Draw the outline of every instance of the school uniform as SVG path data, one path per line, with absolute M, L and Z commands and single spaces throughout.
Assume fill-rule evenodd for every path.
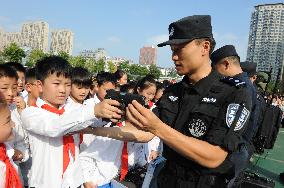
M 14 150 L 9 144 L 5 143 L 0 143 L 0 188 L 11 188 L 9 187 L 16 188 L 22 188 L 22 184 L 19 176 L 17 170 L 17 165 L 13 162 L 12 157 L 14 154 Z
M 80 145 L 80 152 L 84 151 L 92 142 L 96 137 L 95 135 L 89 134 L 84 134 L 83 136 L 82 143 Z M 98 95 L 94 95 L 94 97 L 89 99 L 85 100 L 83 104 L 85 105 L 94 106 L 99 103 L 101 102 L 97 96 Z M 99 121 L 101 122 L 97 122 L 101 125 L 105 125 L 108 123 L 104 121 Z
M 27 134 L 25 130 L 23 129 L 22 124 L 20 117 L 20 115 L 15 104 L 10 104 L 9 107 L 10 113 L 11 111 L 11 120 L 14 122 L 15 126 L 14 128 L 13 126 L 13 133 L 14 139 L 11 141 L 7 142 L 13 149 L 17 149 L 18 150 L 22 153 L 23 157 L 24 158 L 20 161 L 15 161 L 16 167 L 21 180 L 24 184 L 24 178 L 22 177 L 26 177 L 25 174 L 22 174 L 22 171 L 20 167 L 20 164 L 27 161 L 29 158 L 29 149 L 28 151 L 29 146 L 29 142 Z
M 28 160 L 29 156 L 28 151 L 28 143 L 29 143 L 27 135 L 24 129 L 23 128 L 21 119 L 16 106 L 15 104 L 8 105 L 11 112 L 11 120 L 14 122 L 15 126 L 13 129 L 13 131 L 14 139 L 8 143 L 12 146 L 12 147 L 22 152 L 23 156 L 23 159 L 19 162 L 24 162 Z
M 64 182 L 62 187 L 66 188 L 70 187 L 71 188 L 75 188 L 86 182 L 92 182 L 100 187 L 101 186 L 107 186 L 110 182 L 119 172 L 120 163 L 121 157 L 121 153 L 123 146 L 123 142 L 121 141 L 105 137 L 97 136 L 85 150 L 81 152 L 78 159 L 73 164 L 69 166 L 64 175 Z M 110 124 L 104 125 L 109 126 Z
M 36 106 L 30 106 L 23 110 L 21 117 L 24 129 L 29 133 L 30 143 L 30 148 L 32 156 L 32 162 L 31 173 L 29 179 L 29 187 L 52 188 L 57 188 L 61 187 L 62 181 L 62 177 L 69 164 L 70 164 L 78 157 L 79 151 L 79 139 L 73 136 L 63 136 L 70 132 L 76 131 L 85 128 L 94 123 L 95 124 L 98 119 L 94 116 L 94 106 L 89 106 L 69 104 L 63 105 L 58 109 L 51 106 L 39 98 L 36 102 Z

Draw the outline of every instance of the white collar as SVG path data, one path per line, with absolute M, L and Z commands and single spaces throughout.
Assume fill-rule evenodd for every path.
M 51 106 L 53 106 L 47 102 L 43 100 L 39 97 L 36 102 L 36 106 L 39 107 L 40 107 L 45 104 L 47 104 Z M 65 103 L 59 106 L 59 110 L 66 105 L 66 101 Z

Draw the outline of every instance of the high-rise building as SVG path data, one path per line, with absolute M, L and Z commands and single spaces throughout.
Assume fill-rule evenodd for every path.
M 253 62 L 257 64 L 257 71 L 270 71 L 272 68 L 272 80 L 276 80 L 279 68 L 281 77 L 282 75 L 283 71 L 284 39 L 284 3 L 277 3 L 275 4 L 264 4 L 255 6 L 251 16 L 250 28 L 248 45 L 247 56 L 247 61 Z
M 32 49 L 39 49 L 45 51 L 43 52 L 47 52 L 48 50 L 48 38 L 49 26 L 47 22 L 42 21 L 38 21 L 36 22 L 24 23 L 22 27 L 21 35 L 22 37 L 21 46 L 26 47 L 28 47 Z
M 4 36 L 4 31 L 1 27 L 0 30 L 0 51 L 2 51 L 4 47 L 4 41 L 3 34 Z
M 95 59 L 95 51 L 93 50 L 84 50 L 79 53 L 81 57 L 85 58 L 86 59 Z
M 95 52 L 95 57 L 96 61 L 100 60 L 101 59 L 106 60 L 107 54 L 106 50 L 104 49 L 106 48 L 98 48 Z
M 73 32 L 68 30 L 56 30 L 58 31 L 53 31 L 51 34 L 51 42 L 50 51 L 55 54 L 59 53 L 60 52 L 65 52 L 70 55 L 72 55 L 73 45 Z
M 1 51 L 10 44 L 12 43 L 16 43 L 19 46 L 21 46 L 21 33 L 17 32 L 5 32 L 4 30 L 0 30 L 0 51 Z
M 139 62 L 141 65 L 152 65 L 150 64 L 156 65 L 157 57 L 157 50 L 156 48 L 152 46 L 153 47 L 144 47 L 140 49 L 140 53 Z

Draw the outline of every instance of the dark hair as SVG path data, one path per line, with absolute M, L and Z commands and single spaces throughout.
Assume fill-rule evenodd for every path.
M 198 45 L 205 41 L 209 41 L 210 43 L 210 48 L 209 55 L 212 54 L 213 51 L 215 47 L 216 43 L 214 39 L 215 38 L 199 38 L 201 39 L 196 39 L 195 41 Z
M 25 74 L 26 73 L 26 69 L 25 68 L 21 63 L 13 62 L 7 62 L 6 65 L 10 67 L 19 72 L 23 72 Z
M 120 89 L 121 92 L 128 93 L 129 91 L 129 90 L 133 89 L 134 90 L 136 86 L 137 82 L 133 81 L 130 82 L 121 86 Z
M 31 68 L 26 71 L 25 78 L 26 83 L 31 82 L 37 80 L 36 75 L 36 70 L 33 66 L 33 68 Z
M 92 78 L 90 72 L 86 69 L 82 67 L 76 67 L 72 69 L 71 78 L 72 84 L 77 84 L 75 85 L 86 87 L 91 87 L 92 83 Z
M 49 75 L 54 74 L 58 77 L 62 75 L 66 78 L 71 78 L 71 70 L 72 68 L 68 61 L 63 58 L 59 56 L 48 56 L 50 57 L 46 57 L 37 62 L 35 67 L 36 69 L 36 75 L 37 79 L 42 81 L 43 82 Z
M 157 91 L 161 89 L 165 89 L 162 83 L 157 81 L 156 84 Z
M 137 95 L 138 91 L 137 91 L 139 87 L 141 91 L 142 90 L 146 89 L 151 86 L 155 86 L 156 88 L 156 82 L 153 76 L 152 75 L 148 75 L 144 77 L 140 80 L 138 82 L 136 85 L 135 90 L 134 88 L 134 93 L 136 93 Z
M 116 80 L 118 80 L 122 78 L 123 76 L 123 75 L 127 74 L 125 72 L 119 69 L 114 73 L 114 75 Z
M 170 86 L 171 84 L 169 80 L 164 80 L 163 83 L 162 83 L 164 88 L 166 88 Z
M 96 78 L 98 85 L 99 86 L 100 86 L 107 82 L 112 82 L 110 83 L 116 84 L 116 80 L 114 75 L 112 73 L 106 72 L 102 72 L 98 73 Z
M 0 64 L 0 78 L 4 77 L 15 78 L 17 80 L 18 80 L 18 76 L 16 70 L 9 66 L 6 65 L 8 64 Z

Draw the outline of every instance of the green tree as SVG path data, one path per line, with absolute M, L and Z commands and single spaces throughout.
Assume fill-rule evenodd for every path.
M 27 61 L 26 66 L 31 67 L 33 67 L 37 62 L 38 61 L 49 55 L 47 54 L 45 54 L 42 50 L 38 49 L 33 49 L 30 53 L 27 59 Z
M 96 62 L 95 71 L 93 72 L 98 73 L 104 71 L 105 71 L 105 63 L 103 59 L 101 59 Z
M 162 73 L 160 69 L 155 65 L 150 65 L 149 70 L 149 74 L 153 75 L 157 80 L 161 75 Z
M 59 56 L 67 60 L 69 60 L 70 57 L 69 54 L 63 51 L 59 51 L 61 52 L 58 52 L 58 56 Z
M 86 59 L 86 61 L 84 67 L 90 71 L 91 72 L 95 72 L 96 66 L 96 62 L 94 58 L 89 58 L 91 59 Z
M 114 73 L 117 69 L 117 67 L 115 65 L 112 61 L 108 61 L 107 63 L 109 72 Z
M 130 69 L 129 61 L 125 61 L 121 63 L 120 63 L 118 67 L 118 69 L 119 69 L 125 72 L 129 73 L 129 67 Z
M 85 67 L 86 60 L 81 56 L 71 56 L 68 58 L 68 62 L 74 67 Z
M 16 43 L 11 43 L 10 45 L 5 48 L 4 49 L 2 54 L 3 58 L 5 61 L 9 61 L 21 63 L 22 62 L 22 58 L 24 58 L 26 56 L 24 50 L 19 47 Z
M 0 51 L 0 64 L 6 63 L 5 62 L 5 60 L 3 56 L 3 52 Z
M 126 73 L 129 73 L 129 78 L 132 79 L 138 79 L 149 74 L 149 71 L 147 67 L 139 65 L 140 64 L 133 64 L 129 66 L 129 71 Z
M 170 69 L 170 70 L 167 75 L 168 76 L 174 78 L 178 77 L 178 75 L 175 69 L 174 68 Z

